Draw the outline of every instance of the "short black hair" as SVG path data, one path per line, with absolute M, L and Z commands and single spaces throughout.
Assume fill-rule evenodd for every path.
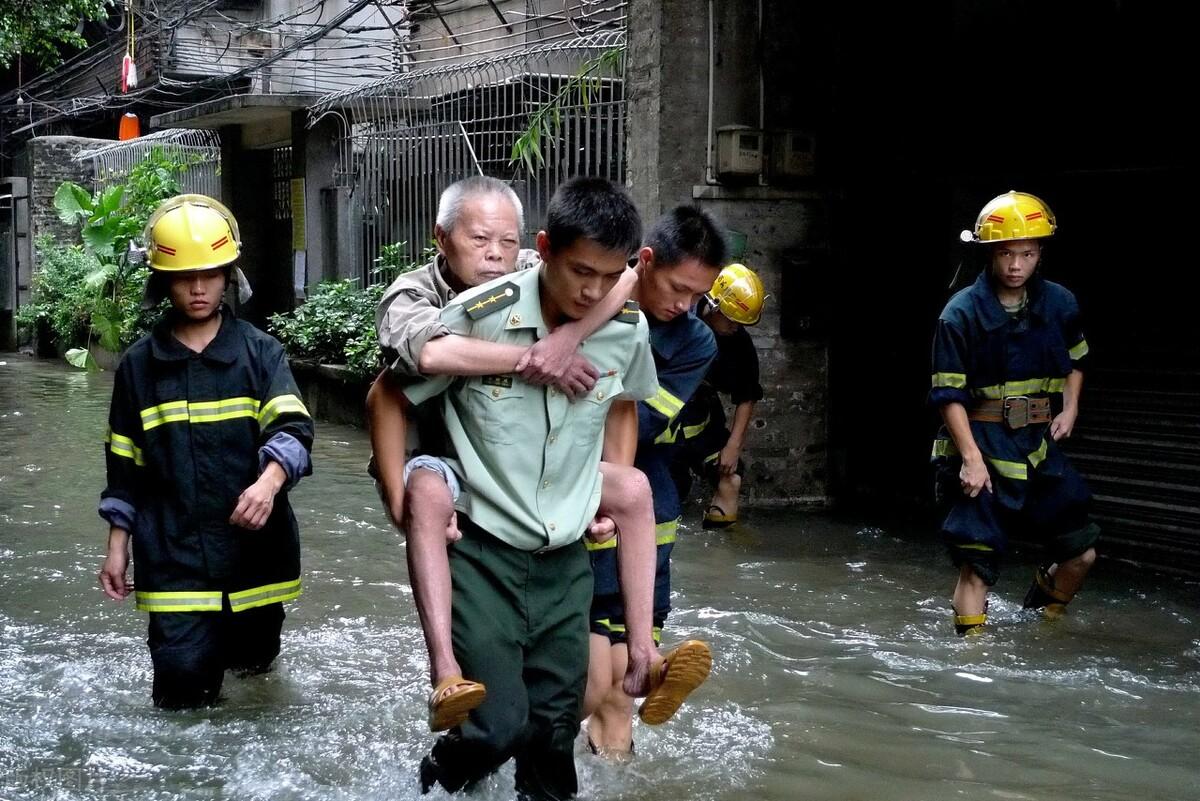
M 696 206 L 690 205 L 680 205 L 667 212 L 655 222 L 648 233 L 645 244 L 653 250 L 655 264 L 659 266 L 672 267 L 689 258 L 697 259 L 702 263 L 719 269 L 724 267 L 729 256 L 729 246 L 724 229 L 712 214 Z
M 588 239 L 609 250 L 617 250 L 627 254 L 635 253 L 641 244 L 642 224 L 637 209 L 627 192 L 607 179 L 596 177 L 576 177 L 562 184 L 552 197 L 547 209 L 546 232 L 553 252 L 572 246 L 578 239 Z

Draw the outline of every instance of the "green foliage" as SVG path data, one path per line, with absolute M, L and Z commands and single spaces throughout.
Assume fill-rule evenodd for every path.
M 102 292 L 109 280 L 99 280 L 113 265 L 102 265 L 93 254 L 80 245 L 61 246 L 48 237 L 41 237 L 36 244 L 40 268 L 33 276 L 33 302 L 22 307 L 16 320 L 25 333 L 32 333 L 40 320 L 44 321 L 55 343 L 62 347 L 83 350 L 94 333 L 103 347 L 114 352 L 119 351 L 147 332 L 157 318 L 158 312 L 141 310 L 142 289 L 150 271 L 141 267 L 132 268 L 114 296 Z M 68 357 L 68 362 L 82 366 Z
M 61 49 L 66 46 L 78 48 L 86 47 L 87 42 L 76 30 L 81 20 L 98 20 L 106 17 L 110 4 L 109 0 L 16 0 L 0 4 L 0 67 L 9 67 L 19 54 L 32 58 L 43 70 L 53 67 L 62 61 Z
M 423 249 L 415 261 L 410 259 L 407 241 L 403 241 L 381 246 L 378 255 L 374 260 L 374 266 L 372 270 L 372 276 L 376 281 L 387 285 L 400 275 L 418 268 L 431 260 L 437 252 L 436 243 L 432 242 Z
M 418 268 L 431 260 L 436 252 L 435 245 L 427 246 L 415 261 L 411 262 L 406 242 L 398 242 L 381 247 L 372 272 L 375 284 L 362 289 L 357 278 L 323 282 L 310 291 L 307 301 L 292 312 L 273 315 L 269 320 L 269 327 L 291 356 L 332 364 L 343 364 L 359 378 L 373 377 L 380 369 L 382 361 L 375 325 L 375 311 L 388 285 L 398 276 Z
M 375 310 L 387 286 L 382 282 L 364 289 L 359 286 L 358 278 L 323 282 L 311 291 L 306 302 L 291 312 L 273 315 L 269 321 L 270 330 L 284 345 L 289 355 L 329 363 L 344 364 L 358 376 L 369 377 L 379 370 L 381 357 L 375 330 Z
M 98 370 L 99 368 L 94 358 L 87 349 L 77 348 L 73 348 L 66 351 L 64 355 L 65 360 L 73 366 L 83 369 L 94 370 Z
M 532 114 L 527 127 L 513 144 L 510 156 L 510 164 L 522 163 L 530 174 L 535 173 L 538 167 L 544 166 L 543 141 L 553 143 L 562 125 L 563 111 L 572 101 L 582 106 L 585 111 L 589 109 L 594 94 L 599 93 L 602 76 L 618 74 L 624 52 L 624 48 L 614 48 L 603 53 L 596 58 L 586 61 L 575 74 L 562 86 L 558 92 Z
M 24 329 L 31 331 L 39 319 L 44 320 L 56 342 L 72 345 L 83 342 L 87 338 L 90 305 L 95 293 L 85 287 L 85 278 L 99 267 L 99 262 L 79 245 L 65 247 L 56 245 L 50 237 L 40 237 L 36 244 L 40 267 L 32 279 L 32 303 L 22 306 L 18 315 L 18 324 Z
M 119 351 L 147 332 L 158 315 L 157 311 L 145 312 L 139 307 L 149 270 L 129 260 L 129 247 L 139 239 L 152 211 L 164 199 L 180 192 L 179 175 L 199 159 L 195 157 L 179 157 L 155 147 L 129 172 L 124 181 L 94 193 L 72 182 L 64 182 L 55 193 L 54 205 L 62 222 L 78 225 L 83 245 L 61 245 L 46 237 L 36 243 L 41 267 L 34 279 L 34 303 L 22 310 L 20 323 L 28 329 L 44 318 L 58 346 L 71 348 L 68 361 L 76 366 L 95 366 L 88 349 L 93 337 L 107 350 Z

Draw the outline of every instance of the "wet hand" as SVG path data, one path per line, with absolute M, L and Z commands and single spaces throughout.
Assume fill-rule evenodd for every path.
M 563 392 L 568 398 L 575 399 L 589 392 L 599 376 L 599 371 L 585 358 L 578 353 L 579 340 L 563 329 L 559 329 L 528 349 L 516 365 L 516 372 L 526 381 L 540 385 L 551 385 Z
M 578 338 L 573 336 L 568 328 L 561 327 L 526 350 L 516 366 L 516 372 L 526 381 L 541 385 L 557 384 L 565 375 L 570 365 L 571 357 L 576 355 L 580 342 Z
M 1065 409 L 1051 421 L 1050 434 L 1054 441 L 1058 441 L 1070 437 L 1077 417 L 1077 412 L 1073 409 Z
M 662 661 L 652 643 L 648 643 L 641 646 L 630 645 L 626 671 L 622 684 L 622 688 L 626 695 L 633 697 L 645 697 L 650 691 L 652 670 L 655 661 Z
M 229 520 L 231 524 L 250 530 L 259 530 L 265 525 L 273 509 L 274 498 L 282 483 L 277 481 L 269 472 L 264 472 L 257 481 L 241 493 L 236 507 Z
M 617 534 L 618 530 L 614 521 L 610 518 L 606 516 L 596 516 L 589 525 L 587 535 L 590 540 L 598 544 L 608 541 Z
M 731 443 L 727 443 L 725 447 L 720 451 L 717 462 L 717 467 L 720 474 L 726 476 L 732 476 L 736 471 L 741 448 L 735 444 Z
M 462 534 L 458 526 L 457 519 L 457 512 L 453 512 L 449 519 L 446 530 L 446 540 L 448 544 L 456 542 L 462 539 Z
M 120 551 L 110 551 L 105 560 L 98 574 L 98 581 L 104 592 L 109 597 L 118 601 L 124 600 L 134 588 L 132 582 L 127 582 L 126 577 L 129 558 L 123 547 Z
M 572 354 L 567 369 L 562 378 L 552 384 L 572 400 L 580 398 L 588 394 L 595 385 L 599 372 L 587 359 L 578 354 Z
M 985 489 L 990 493 L 992 489 L 992 482 L 989 473 L 981 458 L 976 460 L 964 460 L 960 473 L 960 481 L 964 494 L 972 498 L 976 497 Z

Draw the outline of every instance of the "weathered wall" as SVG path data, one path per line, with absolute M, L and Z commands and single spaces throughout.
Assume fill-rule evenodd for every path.
M 745 235 L 744 262 L 760 274 L 770 295 L 762 321 L 751 330 L 758 349 L 765 397 L 757 407 L 744 457 L 748 465 L 744 495 L 752 503 L 826 502 L 829 493 L 827 436 L 828 348 L 820 327 L 785 340 L 783 315 L 801 313 L 794 295 L 805 281 L 785 281 L 785 272 L 804 270 L 812 251 L 827 247 L 827 212 L 823 194 L 813 189 L 783 189 L 753 185 L 724 187 L 706 185 L 709 60 L 709 4 L 683 0 L 631 0 L 627 89 L 629 105 L 628 161 L 630 190 L 648 222 L 678 203 L 697 203 L 715 213 L 732 231 Z M 795 109 L 805 106 L 798 97 L 782 102 L 774 95 L 798 90 L 795 83 L 768 84 L 770 103 L 759 109 L 758 26 L 756 4 L 719 0 L 714 5 L 714 95 L 712 125 L 759 125 L 761 112 L 768 127 L 795 125 Z M 765 74 L 788 66 L 766 63 Z M 768 12 L 780 15 L 776 4 L 766 3 Z
M 49 235 L 65 243 L 78 242 L 78 226 L 61 223 L 53 204 L 54 193 L 64 181 L 75 181 L 90 190 L 92 185 L 92 168 L 90 163 L 75 162 L 72 157 L 82 150 L 103 144 L 105 140 L 67 136 L 47 136 L 30 139 L 26 146 L 28 155 L 31 233 L 34 243 L 40 236 Z M 36 247 L 33 254 L 33 266 L 37 269 Z

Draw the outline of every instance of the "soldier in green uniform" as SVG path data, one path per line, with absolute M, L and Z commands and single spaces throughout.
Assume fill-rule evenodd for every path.
M 420 768 L 423 791 L 437 783 L 454 792 L 482 779 L 512 757 L 516 760 L 516 789 L 522 799 L 567 798 L 578 790 L 573 753 L 579 727 L 588 661 L 588 612 L 593 589 L 589 557 L 581 539 L 598 509 L 601 491 L 600 458 L 631 460 L 637 438 L 637 401 L 655 395 L 657 385 L 646 320 L 632 308 L 590 336 L 579 351 L 601 372 L 587 396 L 573 401 L 554 388 L 529 384 L 514 375 L 430 378 L 405 390 L 414 404 L 439 395 L 454 457 L 446 459 L 463 485 L 456 506 L 462 539 L 450 546 L 454 653 L 464 672 L 488 686 L 487 697 L 464 724 L 440 738 Z M 536 238 L 544 266 L 489 283 L 454 298 L 440 318 L 452 333 L 527 347 L 562 324 L 582 317 L 616 284 L 642 235 L 636 209 L 624 191 L 601 179 L 576 179 L 559 188 L 547 211 L 547 227 Z

